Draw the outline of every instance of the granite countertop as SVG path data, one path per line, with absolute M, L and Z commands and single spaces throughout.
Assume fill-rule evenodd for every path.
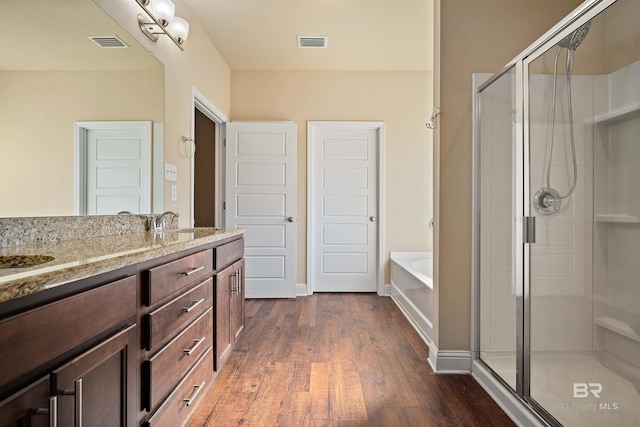
M 63 241 L 52 243 L 44 243 L 4 247 L 0 248 L 0 256 L 31 255 L 45 255 L 55 257 L 52 261 L 30 267 L 20 268 L 0 268 L 0 303 L 56 287 L 61 285 L 149 260 L 242 234 L 247 231 L 243 229 L 194 228 L 196 229 L 169 229 L 165 234 L 155 234 L 151 232 L 136 232 Z

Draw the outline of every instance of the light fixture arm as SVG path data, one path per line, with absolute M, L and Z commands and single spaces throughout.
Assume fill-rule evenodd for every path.
M 151 40 L 155 42 L 159 39 L 158 35 L 163 34 L 168 36 L 176 45 L 180 50 L 184 51 L 184 49 L 179 41 L 157 20 L 153 14 L 147 7 L 149 4 L 149 0 L 135 0 L 144 11 L 146 15 L 142 14 L 138 14 L 137 18 L 141 31 Z M 150 18 L 152 22 L 148 22 Z

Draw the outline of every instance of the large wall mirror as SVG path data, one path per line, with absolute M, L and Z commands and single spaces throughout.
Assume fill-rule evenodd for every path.
M 0 217 L 75 215 L 85 213 L 85 206 L 77 206 L 83 195 L 78 195 L 78 180 L 84 179 L 81 158 L 88 155 L 78 148 L 78 123 L 134 122 L 150 124 L 150 157 L 159 148 L 164 120 L 164 66 L 91 0 L 1 0 L 0 5 Z M 153 167 L 149 167 L 138 180 L 148 182 L 151 194 L 163 194 L 162 179 L 153 178 Z M 101 47 L 91 36 L 116 36 L 127 47 Z M 123 139 L 118 152 L 103 152 L 108 157 L 119 157 L 121 152 L 135 152 Z M 125 174 L 100 172 L 101 184 L 112 179 L 125 179 Z

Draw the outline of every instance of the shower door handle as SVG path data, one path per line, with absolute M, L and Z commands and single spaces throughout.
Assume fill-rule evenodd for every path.
M 527 243 L 531 244 L 536 243 L 535 238 L 535 217 L 523 217 L 523 243 Z

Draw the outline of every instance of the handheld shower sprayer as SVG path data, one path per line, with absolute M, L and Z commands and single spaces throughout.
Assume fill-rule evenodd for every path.
M 539 214 L 546 215 L 552 215 L 559 211 L 561 204 L 561 200 L 569 197 L 575 189 L 577 182 L 577 164 L 573 120 L 572 97 L 572 87 L 571 82 L 573 71 L 574 52 L 586 37 L 591 26 L 591 20 L 587 22 L 561 40 L 558 44 L 558 49 L 556 53 L 554 65 L 553 92 L 551 118 L 551 124 L 549 131 L 546 164 L 546 187 L 539 189 L 535 194 L 533 200 L 534 207 Z M 562 195 L 551 186 L 551 167 L 553 152 L 555 120 L 556 100 L 557 68 L 559 57 L 563 49 L 567 50 L 566 70 L 567 92 L 570 137 L 573 165 L 573 179 L 567 194 Z

